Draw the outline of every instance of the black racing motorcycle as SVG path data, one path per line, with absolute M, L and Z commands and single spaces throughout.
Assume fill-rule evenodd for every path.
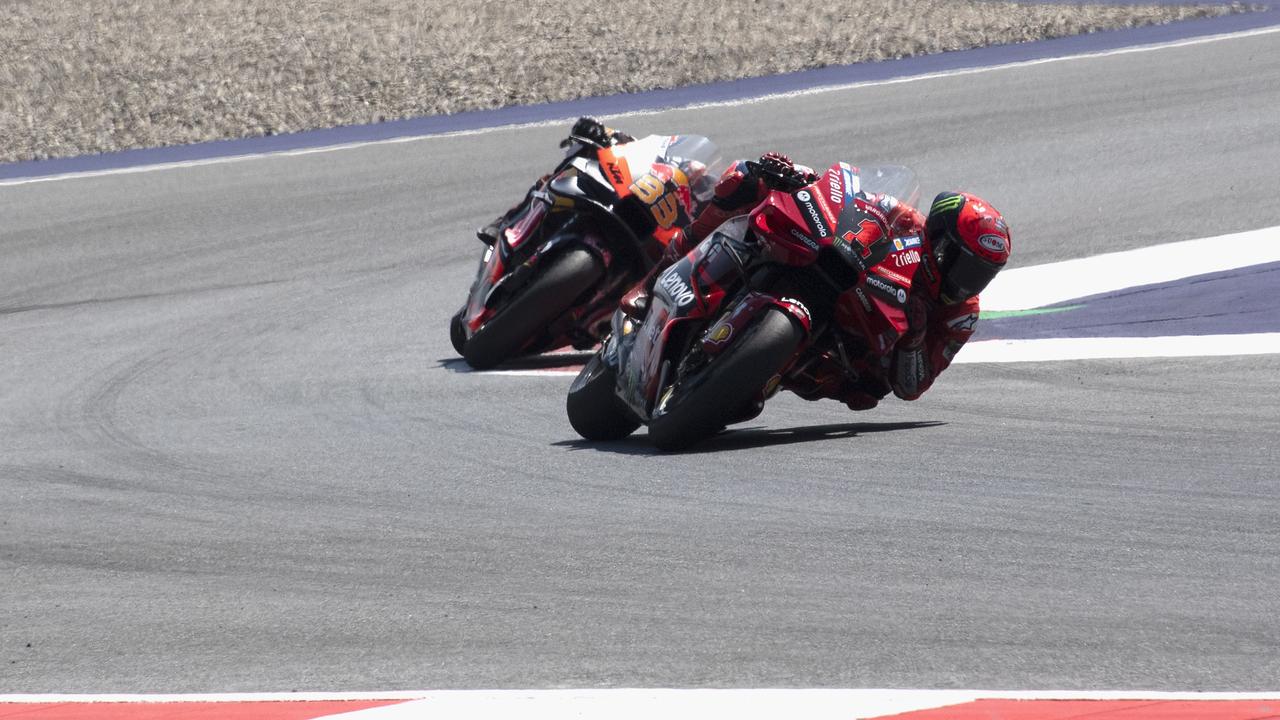
M 708 138 L 694 135 L 650 136 L 617 144 L 572 134 L 564 143 L 566 155 L 553 172 L 535 185 L 522 204 L 507 215 L 487 243 L 464 306 L 451 318 L 451 344 L 473 369 L 489 369 L 513 358 L 568 346 L 587 350 L 608 332 L 610 316 L 626 290 L 644 276 L 661 255 L 667 243 L 692 220 L 699 192 L 708 194 L 722 168 L 718 150 Z

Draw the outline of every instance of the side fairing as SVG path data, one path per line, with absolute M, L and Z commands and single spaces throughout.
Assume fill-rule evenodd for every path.
M 677 362 L 687 346 L 719 311 L 726 294 L 735 290 L 742 283 L 742 266 L 731 246 L 734 238 L 718 231 L 661 274 L 656 280 L 648 311 L 642 324 L 625 333 L 634 337 L 624 360 L 619 363 L 620 398 L 640 417 L 648 418 L 663 382 L 664 370 Z

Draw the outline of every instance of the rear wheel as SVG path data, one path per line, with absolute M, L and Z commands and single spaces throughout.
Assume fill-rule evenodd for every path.
M 803 331 L 784 310 L 770 307 L 766 309 L 758 320 L 745 331 L 740 339 L 711 360 L 708 365 L 677 381 L 674 386 L 664 391 L 648 429 L 651 442 L 661 450 L 680 450 L 717 433 L 754 402 L 768 383 L 797 350 L 803 340 Z
M 572 307 L 576 300 L 594 285 L 604 274 L 604 266 L 597 257 L 585 249 L 576 247 L 547 260 L 548 265 L 542 268 L 534 279 L 465 343 L 462 354 L 469 365 L 477 369 L 491 368 L 516 356 L 527 343 L 543 331 L 553 321 Z
M 618 440 L 628 436 L 638 428 L 640 424 L 625 407 L 616 394 L 616 372 L 605 363 L 597 352 L 584 367 L 571 386 L 566 401 L 566 408 L 570 423 L 576 432 L 585 439 L 593 441 L 603 441 Z

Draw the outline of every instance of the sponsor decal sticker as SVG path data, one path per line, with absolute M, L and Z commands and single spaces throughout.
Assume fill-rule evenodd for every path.
M 1007 244 L 1004 238 L 998 235 L 990 234 L 979 236 L 978 241 L 981 246 L 995 253 L 1002 254 L 1007 252 Z
M 855 207 L 863 212 L 864 216 L 869 216 L 875 219 L 882 227 L 887 228 L 889 227 L 888 215 L 878 205 L 859 199 L 855 203 Z
M 777 391 L 780 386 L 782 377 L 780 373 L 772 377 L 766 384 L 764 391 L 764 395 L 766 399 L 772 397 Z
M 905 303 L 906 299 L 906 292 L 904 289 L 897 287 L 886 280 L 874 274 L 869 274 L 864 278 L 867 285 L 895 299 L 900 303 Z
M 957 331 L 972 332 L 979 317 L 978 314 L 970 314 L 947 321 L 947 326 L 953 330 Z
M 953 195 L 941 199 L 935 202 L 931 208 L 931 213 L 949 211 L 958 209 L 964 204 L 965 200 L 964 196 L 960 195 Z
M 676 266 L 661 275 L 658 284 L 672 299 L 678 307 L 683 307 L 693 302 L 695 294 L 676 270 Z
M 844 197 L 840 174 L 834 171 L 829 171 L 827 175 L 829 190 L 829 199 L 832 204 L 841 204 Z
M 871 311 L 871 304 L 864 291 L 859 287 L 855 287 L 855 293 L 864 309 L 867 313 Z
M 820 249 L 819 245 L 807 235 L 791 227 L 790 233 L 807 246 L 815 251 Z
M 895 253 L 893 257 L 896 266 L 900 268 L 917 265 L 920 261 L 921 257 L 918 250 L 908 250 L 901 252 Z
M 610 161 L 612 162 L 607 163 L 607 168 L 615 183 L 619 185 L 624 184 L 625 180 L 621 170 L 616 162 Z
M 860 270 L 865 272 L 867 269 L 867 264 L 863 256 L 870 253 L 867 249 L 860 252 L 861 246 L 856 251 L 852 243 L 856 242 L 856 238 L 852 232 L 846 232 L 843 236 L 834 240 L 833 245 L 838 252 L 848 261 Z
M 890 280 L 903 285 L 911 285 L 911 279 L 882 266 L 878 266 L 872 271 Z
M 793 197 L 800 202 L 802 209 L 811 228 L 814 234 L 824 239 L 830 235 L 825 221 L 814 200 L 813 196 L 807 190 L 800 190 Z
M 921 243 L 920 237 L 917 235 L 907 236 L 908 237 L 895 238 L 893 242 L 896 250 L 900 251 L 920 247 Z
M 788 297 L 780 298 L 781 302 L 799 311 L 804 317 L 805 322 L 807 323 L 811 322 L 811 316 L 806 305 L 799 299 Z
M 856 174 L 855 169 L 847 163 L 841 162 L 839 165 L 843 177 L 844 185 L 844 196 L 846 204 L 853 199 L 860 190 L 860 180 Z
M 708 337 L 708 341 L 714 344 L 722 344 L 730 338 L 733 332 L 733 327 L 729 322 L 725 321 L 714 327 Z

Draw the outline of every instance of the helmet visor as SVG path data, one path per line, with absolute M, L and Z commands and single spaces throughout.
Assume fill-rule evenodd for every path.
M 976 255 L 961 243 L 952 243 L 951 248 L 951 258 L 947 259 L 941 290 L 942 299 L 949 303 L 959 302 L 973 297 L 982 292 L 1002 267 Z

